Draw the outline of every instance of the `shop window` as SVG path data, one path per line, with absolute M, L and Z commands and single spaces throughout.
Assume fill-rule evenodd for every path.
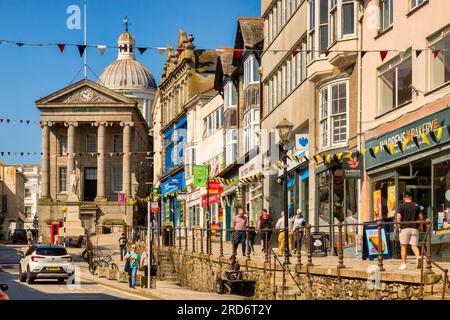
M 430 49 L 435 50 L 441 50 L 435 59 L 432 51 L 431 50 L 429 56 L 430 62 L 430 88 L 431 90 L 444 84 L 450 82 L 450 50 L 447 49 L 450 48 L 450 26 L 446 27 L 446 28 L 430 39 Z
M 394 0 L 380 0 L 381 14 L 381 30 L 383 31 L 389 28 L 393 23 L 393 4 Z
M 347 120 L 348 100 L 347 94 L 348 90 L 348 83 L 347 82 L 336 83 L 328 85 L 320 90 L 319 120 L 320 124 L 320 136 L 321 148 L 331 147 L 344 144 L 347 142 L 348 130 Z
M 395 217 L 396 209 L 398 202 L 394 178 L 388 178 L 383 180 L 374 182 L 372 183 L 373 189 L 372 199 L 373 207 L 373 211 L 370 217 L 369 216 L 369 221 L 373 221 L 383 219 Z
M 399 107 L 411 101 L 412 97 L 412 61 L 410 53 L 401 58 L 399 58 L 385 65 L 379 69 L 380 108 L 380 113 L 383 114 L 391 110 Z
M 410 8 L 411 10 L 419 6 L 425 2 L 427 0 L 410 0 Z
M 439 231 L 444 230 L 450 231 L 450 161 L 446 161 L 434 165 L 434 191 L 433 189 L 434 206 L 435 210 L 433 220 L 434 229 Z

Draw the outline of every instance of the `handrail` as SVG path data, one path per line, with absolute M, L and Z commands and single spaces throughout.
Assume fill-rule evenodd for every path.
M 282 294 L 284 300 L 284 295 L 285 277 L 285 270 L 286 264 L 282 263 L 279 259 L 275 252 L 274 252 L 273 248 L 270 248 L 270 250 L 272 254 L 274 257 L 274 261 L 277 261 L 283 269 L 283 277 Z M 297 286 L 301 293 L 303 291 L 300 286 L 300 285 L 292 274 L 290 269 L 288 269 L 288 272 L 291 277 Z M 274 268 L 274 272 L 276 273 L 276 268 Z

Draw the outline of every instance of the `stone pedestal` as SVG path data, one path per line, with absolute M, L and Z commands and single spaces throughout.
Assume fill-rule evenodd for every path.
M 80 218 L 80 207 L 79 203 L 68 203 L 67 206 L 68 210 L 67 208 L 66 225 L 65 223 L 66 231 L 66 237 L 73 237 L 84 236 L 85 234 L 85 230 L 82 226 L 82 224 Z

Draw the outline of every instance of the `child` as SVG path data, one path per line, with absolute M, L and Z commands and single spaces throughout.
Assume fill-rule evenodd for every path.
M 253 254 L 255 254 L 254 245 L 256 234 L 256 229 L 254 225 L 254 221 L 250 221 L 250 224 L 248 228 L 249 230 L 249 241 L 251 252 L 253 252 Z

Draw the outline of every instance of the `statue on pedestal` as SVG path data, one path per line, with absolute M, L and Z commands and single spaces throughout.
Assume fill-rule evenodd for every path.
M 69 183 L 68 198 L 71 199 L 76 199 L 78 202 L 79 198 L 79 192 L 78 187 L 79 183 L 79 179 L 77 175 L 75 170 L 73 170 L 71 175 L 70 176 Z

